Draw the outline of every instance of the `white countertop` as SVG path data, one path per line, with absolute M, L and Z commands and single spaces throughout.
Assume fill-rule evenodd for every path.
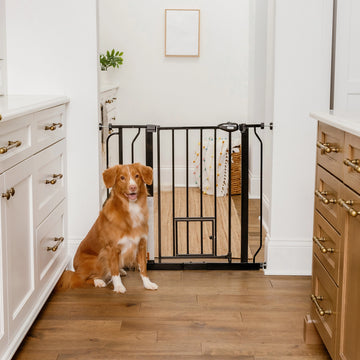
M 360 136 L 360 115 L 354 115 L 342 113 L 339 113 L 335 111 L 329 111 L 327 112 L 318 112 L 310 113 L 311 117 L 317 120 L 342 130 L 355 135 Z
M 44 95 L 7 95 L 5 96 L 0 96 L 0 111 L 1 119 L 0 124 L 4 122 L 20 116 L 23 116 L 37 111 L 67 103 L 71 100 L 67 96 Z

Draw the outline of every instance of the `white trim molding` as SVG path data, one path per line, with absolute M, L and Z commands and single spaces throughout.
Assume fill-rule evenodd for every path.
M 267 260 L 266 270 L 264 271 L 265 275 L 299 275 L 310 276 L 312 273 L 312 239 L 272 239 L 267 234 L 265 241 L 265 257 Z

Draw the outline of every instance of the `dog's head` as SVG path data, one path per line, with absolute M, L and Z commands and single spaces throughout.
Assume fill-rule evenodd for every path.
M 150 185 L 152 184 L 152 180 L 153 172 L 151 167 L 145 166 L 139 163 L 128 165 L 116 165 L 108 169 L 103 172 L 103 179 L 106 187 L 111 188 L 115 195 L 120 197 L 124 197 L 130 201 L 135 202 L 141 195 L 146 194 L 146 188 L 145 184 Z

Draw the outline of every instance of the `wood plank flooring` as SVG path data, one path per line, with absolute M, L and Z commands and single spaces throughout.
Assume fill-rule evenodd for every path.
M 123 281 L 128 291 L 122 295 L 114 293 L 111 286 L 104 288 L 80 289 L 54 292 L 51 296 L 14 357 L 17 360 L 96 360 L 111 359 L 134 360 L 138 359 L 161 360 L 307 360 L 331 360 L 323 345 L 305 345 L 302 338 L 303 317 L 310 309 L 309 294 L 311 290 L 311 277 L 267 277 L 260 271 L 151 271 L 149 277 L 159 285 L 158 291 L 144 290 L 138 272 L 130 271 Z

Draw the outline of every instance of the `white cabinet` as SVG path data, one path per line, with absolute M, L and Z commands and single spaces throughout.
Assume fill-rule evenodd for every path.
M 61 105 L 16 118 L 0 123 L 0 186 L 1 208 L 0 281 L 0 359 L 10 359 L 42 307 L 68 262 L 66 244 L 65 155 L 65 106 Z M 8 141 L 19 141 L 20 145 L 12 147 Z

